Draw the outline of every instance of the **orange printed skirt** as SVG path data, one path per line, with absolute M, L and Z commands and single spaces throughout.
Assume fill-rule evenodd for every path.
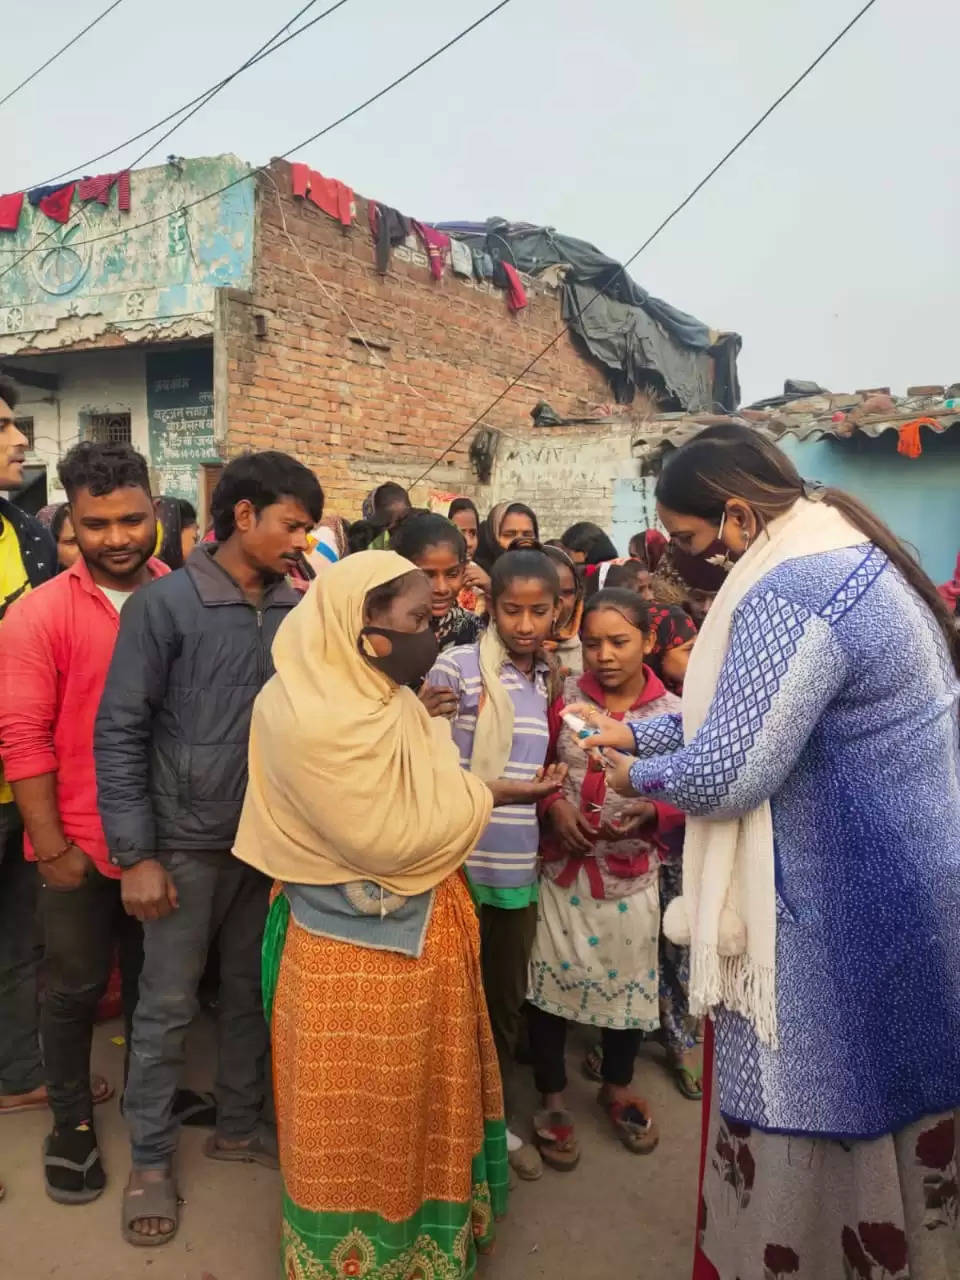
M 273 1066 L 281 1169 L 284 1183 L 283 1267 L 286 1280 L 461 1280 L 475 1273 L 477 1251 L 492 1244 L 495 1221 L 506 1209 L 508 1170 L 500 1077 L 480 978 L 478 925 L 463 878 L 454 875 L 438 887 L 422 955 L 419 959 L 315 936 L 295 924 L 283 893 L 274 898 L 264 942 L 264 1000 L 271 1011 Z

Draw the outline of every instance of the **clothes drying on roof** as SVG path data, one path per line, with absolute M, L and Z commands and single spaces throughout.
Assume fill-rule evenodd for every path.
M 507 280 L 508 307 L 514 313 L 526 307 L 528 303 L 527 294 L 516 269 L 511 263 L 503 262 L 502 267 Z
M 479 253 L 489 255 L 494 265 L 494 282 L 507 287 L 501 263 L 509 262 L 517 271 L 536 276 L 548 271 L 550 283 L 558 283 L 558 266 L 564 269 L 564 317 L 577 314 L 579 298 L 574 289 L 588 287 L 591 295 L 597 291 L 611 303 L 638 313 L 629 323 L 626 312 L 618 313 L 617 327 L 650 336 L 644 356 L 638 361 L 637 342 L 608 344 L 601 358 L 618 402 L 629 403 L 638 384 L 636 376 L 639 369 L 653 369 L 672 390 L 681 407 L 691 411 L 714 408 L 733 409 L 740 403 L 736 363 L 742 339 L 736 333 L 716 333 L 701 321 L 641 289 L 621 265 L 588 242 L 559 234 L 553 229 L 493 217 L 485 222 L 442 222 L 436 227 L 464 239 L 474 252 L 475 272 Z M 701 385 L 700 372 L 711 371 L 707 385 Z M 617 364 L 617 350 L 625 357 L 625 364 Z
M 18 228 L 20 216 L 24 199 L 23 191 L 0 196 L 0 231 L 16 231 Z
M 27 193 L 27 197 L 30 204 L 34 207 L 38 207 L 41 201 L 50 195 L 63 189 L 67 184 L 49 184 L 30 189 Z
M 116 186 L 118 195 L 118 210 L 123 211 L 130 211 L 130 170 L 123 170 L 118 172 L 83 178 L 77 185 L 77 197 L 81 202 L 94 201 L 105 206 L 109 204 L 111 190 Z
M 450 244 L 451 264 L 454 274 L 463 277 L 470 278 L 473 274 L 473 257 L 469 246 L 463 241 L 456 238 L 451 238 Z
M 291 164 L 291 174 L 293 195 L 303 198 L 307 198 L 316 206 L 346 227 L 351 225 L 353 213 L 354 199 L 353 190 L 338 180 L 326 178 L 318 172 L 303 164 Z
M 426 225 L 416 220 L 412 220 L 412 227 L 419 237 L 427 254 L 430 270 L 433 277 L 438 280 L 442 278 L 451 241 L 449 236 L 431 226 Z
M 463 235 L 475 248 L 477 240 L 485 241 L 484 247 L 496 258 L 504 253 L 519 271 L 532 275 L 553 264 L 567 262 L 573 269 L 573 275 L 579 283 L 592 283 L 613 300 L 642 308 L 653 317 L 679 342 L 706 350 L 714 344 L 714 336 L 707 325 L 690 315 L 651 295 L 635 283 L 621 265 L 588 242 L 557 233 L 553 228 L 536 227 L 525 223 L 512 224 L 501 218 L 491 218 L 485 223 L 437 223 L 437 229 Z
M 396 209 L 379 202 L 371 201 L 368 204 L 368 217 L 372 234 L 375 244 L 376 269 L 381 276 L 387 273 L 393 247 L 402 243 L 410 233 L 410 221 Z
M 75 183 L 42 186 L 31 190 L 27 194 L 30 204 L 38 208 L 51 219 L 62 224 L 69 220 L 71 207 L 76 185 Z
M 492 281 L 494 273 L 494 264 L 491 255 L 485 250 L 473 248 L 471 252 L 474 274 L 478 281 Z

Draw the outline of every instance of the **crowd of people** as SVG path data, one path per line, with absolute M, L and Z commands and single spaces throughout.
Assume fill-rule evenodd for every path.
M 744 427 L 710 428 L 670 458 L 657 483 L 659 529 L 638 532 L 624 558 L 599 526 L 581 521 L 550 542 L 525 502 L 498 503 L 484 519 L 467 496 L 442 513 L 415 509 L 399 483 L 379 485 L 354 523 L 328 514 L 314 473 L 281 452 L 241 455 L 223 469 L 204 538 L 191 505 L 151 494 L 147 463 L 131 446 L 80 442 L 58 467 L 67 503 L 33 519 L 0 497 L 0 1116 L 49 1107 L 53 1120 L 41 1154 L 46 1193 L 60 1204 L 87 1204 L 107 1186 L 94 1109 L 119 1089 L 132 1149 L 121 1228 L 131 1246 L 162 1246 L 177 1235 L 181 1210 L 175 1153 L 181 1124 L 207 1125 L 206 1156 L 282 1170 L 282 1271 L 292 1280 L 337 1276 L 463 1280 L 492 1244 L 512 1180 L 574 1170 L 583 1156 L 566 1088 L 568 1024 L 590 1028 L 582 1062 L 613 1139 L 638 1156 L 654 1152 L 662 1134 L 634 1071 L 641 1040 L 657 1036 L 679 1092 L 704 1104 L 695 1280 L 777 1277 L 936 1280 L 960 1272 L 960 769 L 957 631 L 938 592 L 887 528 L 848 495 L 807 485 L 784 455 Z M 126 1051 L 122 1083 L 91 1075 L 91 1044 L 100 1001 L 118 969 Z M 215 992 L 218 1061 L 210 1095 L 182 1087 L 187 1033 L 209 991 Z M 16 387 L 0 381 L 0 490 L 19 487 L 25 447 L 13 419 Z

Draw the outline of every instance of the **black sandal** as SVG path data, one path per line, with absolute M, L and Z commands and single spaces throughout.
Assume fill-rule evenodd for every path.
M 106 1184 L 106 1177 L 101 1161 L 95 1133 L 91 1124 L 71 1129 L 55 1130 L 44 1140 L 43 1149 L 44 1182 L 47 1194 L 55 1202 L 65 1204 L 80 1204 L 92 1202 L 102 1194 Z
M 217 1118 L 215 1097 L 212 1093 L 200 1093 L 187 1089 L 178 1089 L 175 1095 L 173 1113 L 182 1126 L 215 1128 Z

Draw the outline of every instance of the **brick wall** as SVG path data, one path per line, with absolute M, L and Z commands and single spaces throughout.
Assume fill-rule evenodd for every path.
M 424 254 L 401 246 L 395 250 L 387 277 L 376 274 L 366 200 L 357 196 L 357 220 L 347 232 L 319 209 L 291 197 L 289 165 L 277 161 L 260 181 L 253 290 L 249 296 L 222 290 L 217 319 L 218 419 L 228 456 L 246 448 L 279 448 L 297 455 L 316 471 L 327 492 L 329 511 L 355 517 L 368 489 L 388 479 L 408 484 L 487 406 L 561 326 L 559 293 L 540 284 L 530 288 L 530 305 L 516 317 L 508 311 L 505 292 L 454 277 L 448 270 L 440 283 L 431 279 Z M 489 416 L 489 425 L 530 435 L 530 409 L 544 398 L 563 416 L 583 416 L 611 397 L 603 372 L 579 355 L 566 334 Z M 468 462 L 469 434 L 414 493 L 414 501 L 425 501 L 429 489 L 471 493 L 486 501 Z M 374 350 L 369 352 L 359 340 L 358 329 Z M 256 336 L 259 316 L 266 336 Z

